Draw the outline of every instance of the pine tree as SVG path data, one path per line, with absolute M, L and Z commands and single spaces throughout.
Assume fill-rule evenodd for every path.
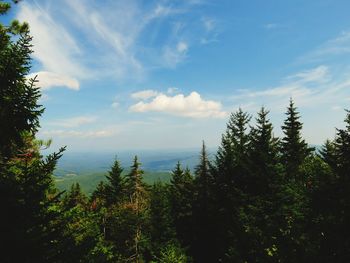
M 249 140 L 248 125 L 252 117 L 240 108 L 236 112 L 231 114 L 227 126 L 225 134 L 223 134 L 221 144 L 216 155 L 215 164 L 212 168 L 212 172 L 214 177 L 214 187 L 215 205 L 217 212 L 215 213 L 216 231 L 216 247 L 213 248 L 218 260 L 239 261 L 238 246 L 243 246 L 244 240 L 242 237 L 242 227 L 239 222 L 239 211 L 244 199 L 243 193 L 246 187 L 247 161 L 247 153 Z
M 268 193 L 269 187 L 269 182 L 274 179 L 275 166 L 276 166 L 278 161 L 277 157 L 278 151 L 278 139 L 273 136 L 273 127 L 271 123 L 268 118 L 268 111 L 263 108 L 258 112 L 258 116 L 256 120 L 256 127 L 252 127 L 250 133 L 249 154 L 250 164 L 249 162 L 250 172 L 250 180 L 248 181 L 249 187 L 248 192 L 250 192 L 254 195 L 263 195 Z
M 302 123 L 299 121 L 300 117 L 292 99 L 290 99 L 289 106 L 286 113 L 287 117 L 282 128 L 285 136 L 282 138 L 281 145 L 282 161 L 285 167 L 286 175 L 288 179 L 297 179 L 299 167 L 303 162 L 307 156 L 311 153 L 312 149 L 308 147 L 307 143 L 302 138 L 301 132 L 302 128 Z
M 21 25 L 16 21 L 9 27 L 0 26 L 0 88 L 0 121 L 1 125 L 0 132 L 0 158 L 9 158 L 19 153 L 23 153 L 25 143 L 23 137 L 23 133 L 34 135 L 39 127 L 39 118 L 44 110 L 42 106 L 37 103 L 41 95 L 39 87 L 35 86 L 36 82 L 36 78 L 27 81 L 26 76 L 30 70 L 32 47 L 31 42 L 32 38 L 29 34 L 28 25 Z M 17 41 L 13 42 L 10 36 L 15 32 L 20 33 Z M 6 8 L 1 10 L 5 12 Z M 2 7 L 5 4 L 1 3 Z
M 195 177 L 194 181 L 195 189 L 195 193 L 193 207 L 193 221 L 194 231 L 193 250 L 194 260 L 197 262 L 213 262 L 215 257 L 211 250 L 215 243 L 214 236 L 214 229 L 213 222 L 214 224 L 213 197 L 213 178 L 210 172 L 210 164 L 206 148 L 204 141 L 202 147 L 200 157 L 200 161 L 195 170 Z
M 64 149 L 45 158 L 40 154 L 37 141 L 35 139 L 35 134 L 39 127 L 39 118 L 43 112 L 43 107 L 38 102 L 40 95 L 40 89 L 36 85 L 36 79 L 28 81 L 26 77 L 31 67 L 31 38 L 27 24 L 21 24 L 17 21 L 13 21 L 9 27 L 0 24 L 0 155 L 0 194 L 1 206 L 4 212 L 0 218 L 0 232 L 1 262 L 45 262 L 57 260 L 59 253 L 57 246 L 61 229 L 57 223 L 60 210 L 58 206 L 59 193 L 54 189 L 52 175 L 57 161 L 61 156 Z M 0 1 L 0 15 L 4 14 L 9 10 L 10 4 Z
M 69 209 L 73 208 L 78 205 L 85 206 L 87 205 L 87 198 L 83 193 L 82 191 L 79 183 L 73 183 L 71 186 L 70 190 L 64 197 L 62 201 L 63 205 L 65 209 Z
M 137 156 L 135 156 L 131 169 L 130 173 L 126 176 L 126 192 L 128 196 L 129 200 L 126 204 L 126 207 L 130 209 L 135 218 L 135 221 L 132 248 L 133 246 L 133 254 L 128 258 L 137 262 L 141 262 L 142 256 L 141 251 L 142 247 L 142 243 L 144 240 L 143 230 L 145 222 L 145 218 L 148 206 L 149 206 L 148 195 L 145 184 L 142 180 L 142 175 L 145 173 L 140 168 L 140 164 L 138 160 Z
M 170 200 L 171 212 L 178 239 L 184 247 L 188 247 L 193 239 L 192 211 L 193 199 L 193 178 L 189 169 L 187 167 L 184 172 L 179 161 L 175 168 L 172 172 L 172 177 L 170 181 Z
M 249 251 L 246 252 L 245 260 L 250 261 L 254 260 L 258 258 L 264 261 L 271 259 L 269 254 L 273 254 L 275 241 L 274 238 L 277 230 L 273 220 L 273 216 L 277 209 L 274 202 L 276 200 L 277 188 L 279 178 L 278 167 L 278 139 L 273 136 L 273 127 L 268 118 L 268 111 L 262 107 L 256 119 L 256 126 L 251 128 L 248 156 L 249 158 L 248 173 L 246 182 L 247 186 L 245 190 L 245 205 L 242 212 L 244 214 L 243 219 L 243 223 L 249 243 L 248 242 Z
M 124 183 L 125 185 L 124 179 L 122 175 L 123 170 L 121 166 L 119 161 L 116 159 L 107 176 L 106 175 L 107 180 L 107 184 L 105 184 L 105 191 L 107 206 L 118 203 L 119 202 L 124 198 Z
M 173 223 L 173 218 L 171 212 L 171 210 L 168 185 L 166 185 L 160 182 L 156 182 L 152 187 L 150 191 L 150 195 L 149 214 L 150 222 L 149 227 L 150 231 L 149 232 L 151 248 L 151 253 L 153 257 L 160 257 L 160 251 L 166 247 L 170 244 L 177 243 L 175 229 Z

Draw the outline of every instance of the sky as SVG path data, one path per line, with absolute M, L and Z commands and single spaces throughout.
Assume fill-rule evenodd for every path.
M 322 144 L 327 138 L 334 139 L 335 127 L 344 127 L 345 109 L 349 108 L 350 98 L 350 1 L 346 0 L 131 0 L 59 0 L 24 0 L 14 7 L 8 17 L 1 19 L 16 19 L 29 22 L 33 43 L 33 64 L 30 77 L 37 75 L 42 92 L 41 103 L 46 109 L 41 119 L 41 128 L 36 136 L 43 139 L 53 138 L 53 148 L 66 145 L 70 151 L 117 151 L 131 149 L 179 149 L 200 148 L 203 139 L 210 148 L 219 145 L 230 114 L 240 107 L 254 116 L 262 106 L 270 110 L 269 116 L 276 136 L 282 136 L 281 128 L 290 97 L 294 100 L 304 122 L 303 135 L 309 144 Z

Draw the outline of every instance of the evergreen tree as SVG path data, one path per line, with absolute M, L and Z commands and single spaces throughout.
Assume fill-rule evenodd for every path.
M 177 236 L 182 246 L 189 247 L 193 238 L 193 233 L 192 216 L 193 194 L 193 178 L 189 169 L 187 167 L 184 172 L 179 161 L 175 168 L 172 172 L 172 177 L 170 181 L 170 199 L 171 213 L 173 220 Z
M 137 156 L 135 156 L 131 169 L 130 173 L 126 176 L 126 192 L 129 199 L 126 204 L 126 208 L 131 210 L 131 214 L 135 217 L 135 223 L 133 227 L 133 241 L 131 246 L 133 253 L 128 259 L 133 260 L 136 262 L 141 262 L 142 258 L 142 254 L 141 252 L 144 247 L 145 240 L 145 236 L 143 233 L 143 229 L 146 222 L 147 213 L 148 205 L 149 207 L 148 194 L 145 184 L 142 180 L 142 175 L 145 173 L 140 168 L 140 164 L 138 160 Z
M 64 149 L 45 158 L 41 156 L 38 147 L 39 143 L 35 140 L 35 134 L 39 127 L 39 118 L 43 112 L 43 107 L 37 103 L 41 93 L 34 80 L 27 81 L 26 77 L 30 70 L 31 64 L 31 39 L 27 24 L 21 24 L 17 21 L 13 21 L 9 27 L 0 24 L 0 155 L 0 195 L 1 205 L 4 212 L 0 219 L 0 232 L 1 262 L 53 262 L 58 260 L 59 252 L 57 248 L 61 228 L 57 223 L 60 210 L 57 204 L 59 196 L 53 185 L 52 175 L 57 161 L 61 156 Z M 10 4 L 0 1 L 0 15 L 4 14 L 9 10 Z
M 172 218 L 168 186 L 160 182 L 156 182 L 152 187 L 150 191 L 149 218 L 150 220 L 149 226 L 151 250 L 152 257 L 160 257 L 160 251 L 169 245 L 173 243 L 177 243 L 176 238 L 175 230 L 173 224 L 173 218 Z
M 211 262 L 215 261 L 215 257 L 211 250 L 215 243 L 214 236 L 215 229 L 213 223 L 214 223 L 213 198 L 213 178 L 210 172 L 210 164 L 206 148 L 204 141 L 202 147 L 200 157 L 200 161 L 195 170 L 195 177 L 194 181 L 195 187 L 195 193 L 193 207 L 193 219 L 194 237 L 192 245 L 193 245 L 193 257 L 196 262 Z
M 35 78 L 28 82 L 26 77 L 30 70 L 32 47 L 31 43 L 32 37 L 29 35 L 28 24 L 21 24 L 17 21 L 13 21 L 12 25 L 8 28 L 0 24 L 0 119 L 1 126 L 0 131 L 0 158 L 9 158 L 19 153 L 23 153 L 23 148 L 25 144 L 23 137 L 23 133 L 34 135 L 39 127 L 39 118 L 44 110 L 42 106 L 38 104 L 40 93 L 39 87 L 37 87 Z M 5 14 L 10 7 L 8 3 L 0 2 L 0 14 Z M 16 41 L 12 41 L 11 35 L 17 34 Z
M 106 175 L 107 180 L 107 184 L 105 184 L 105 192 L 107 205 L 115 204 L 119 202 L 123 199 L 124 191 L 124 179 L 122 175 L 123 170 L 120 165 L 120 162 L 116 159 L 107 176 Z
M 79 183 L 73 183 L 71 186 L 70 190 L 64 197 L 62 201 L 63 205 L 63 206 L 65 209 L 69 209 L 73 208 L 78 205 L 85 206 L 87 205 L 87 198 L 83 193 L 82 191 Z
M 271 260 L 271 256 L 274 256 L 275 244 L 274 238 L 277 230 L 274 224 L 273 216 L 277 209 L 275 205 L 276 196 L 279 177 L 278 162 L 278 139 L 273 136 L 273 127 L 268 118 L 268 111 L 263 108 L 261 108 L 256 119 L 256 126 L 251 128 L 248 157 L 249 155 L 249 171 L 246 182 L 247 185 L 245 193 L 246 203 L 242 212 L 244 214 L 243 221 L 246 232 L 250 243 L 248 252 L 245 260 L 252 261 L 258 258 L 264 261 Z
M 285 136 L 281 139 L 281 145 L 282 161 L 285 167 L 286 175 L 288 179 L 297 179 L 299 168 L 302 163 L 312 150 L 302 138 L 301 132 L 302 128 L 302 123 L 299 121 L 300 117 L 292 99 L 290 99 L 289 106 L 286 113 L 287 117 L 282 128 Z
M 249 139 L 249 135 L 247 131 L 251 117 L 240 109 L 236 112 L 231 114 L 227 127 L 226 133 L 222 137 L 221 145 L 218 150 L 215 161 L 215 165 L 212 170 L 215 181 L 215 204 L 217 211 L 215 214 L 216 220 L 216 249 L 217 258 L 223 260 L 235 261 L 239 260 L 237 254 L 238 250 L 243 251 L 237 247 L 244 247 L 244 239 L 242 235 L 243 229 L 239 221 L 239 207 L 243 205 L 244 196 L 243 196 L 246 186 L 245 182 L 247 171 L 247 154 Z

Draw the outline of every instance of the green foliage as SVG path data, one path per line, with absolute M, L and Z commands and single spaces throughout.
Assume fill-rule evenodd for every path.
M 306 142 L 301 138 L 302 123 L 299 121 L 300 117 L 292 99 L 290 99 L 290 103 L 286 113 L 287 117 L 282 128 L 285 135 L 282 139 L 281 143 L 282 163 L 284 164 L 286 172 L 286 176 L 290 179 L 294 179 L 298 174 L 299 168 L 303 161 L 310 153 L 312 149 L 308 147 Z
M 187 263 L 188 261 L 188 259 L 186 255 L 181 248 L 172 244 L 171 244 L 161 250 L 160 254 L 161 254 L 157 262 L 162 263 Z
M 36 82 L 35 78 L 28 81 L 26 77 L 30 69 L 31 41 L 32 39 L 28 32 L 21 34 L 16 42 L 12 42 L 5 32 L 0 30 L 2 40 L 0 51 L 0 116 L 1 129 L 0 130 L 0 157 L 9 158 L 19 153 L 23 152 L 23 148 L 25 144 L 23 137 L 24 132 L 34 135 L 39 127 L 39 118 L 44 109 L 37 103 L 40 96 L 40 92 L 39 88 L 35 86 Z
M 115 161 L 111 169 L 106 177 L 107 179 L 107 184 L 104 185 L 105 196 L 107 205 L 110 205 L 115 204 L 122 200 L 124 197 L 124 179 L 122 176 L 123 169 L 122 169 L 118 160 L 115 160 Z

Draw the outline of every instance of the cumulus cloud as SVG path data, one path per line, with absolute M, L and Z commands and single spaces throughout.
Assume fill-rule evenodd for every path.
M 144 100 L 154 97 L 158 95 L 158 92 L 154 90 L 144 90 L 142 91 L 136 92 L 131 94 L 131 97 L 134 99 L 140 100 Z
M 37 76 L 36 80 L 38 80 L 38 86 L 39 86 L 44 90 L 49 89 L 53 87 L 66 87 L 73 90 L 79 90 L 79 83 L 77 79 L 64 75 L 62 75 L 57 73 L 44 71 L 39 71 L 41 72 L 36 72 L 28 75 L 28 79 L 33 78 Z
M 227 116 L 226 112 L 222 110 L 222 106 L 220 102 L 202 99 L 200 95 L 196 92 L 192 92 L 187 96 L 180 94 L 173 96 L 169 96 L 164 94 L 160 94 L 156 96 L 153 100 L 149 102 L 145 102 L 141 101 L 136 104 L 132 105 L 129 110 L 133 112 L 147 112 L 151 111 L 156 112 L 162 112 L 174 115 L 186 117 L 197 118 L 223 118 Z

